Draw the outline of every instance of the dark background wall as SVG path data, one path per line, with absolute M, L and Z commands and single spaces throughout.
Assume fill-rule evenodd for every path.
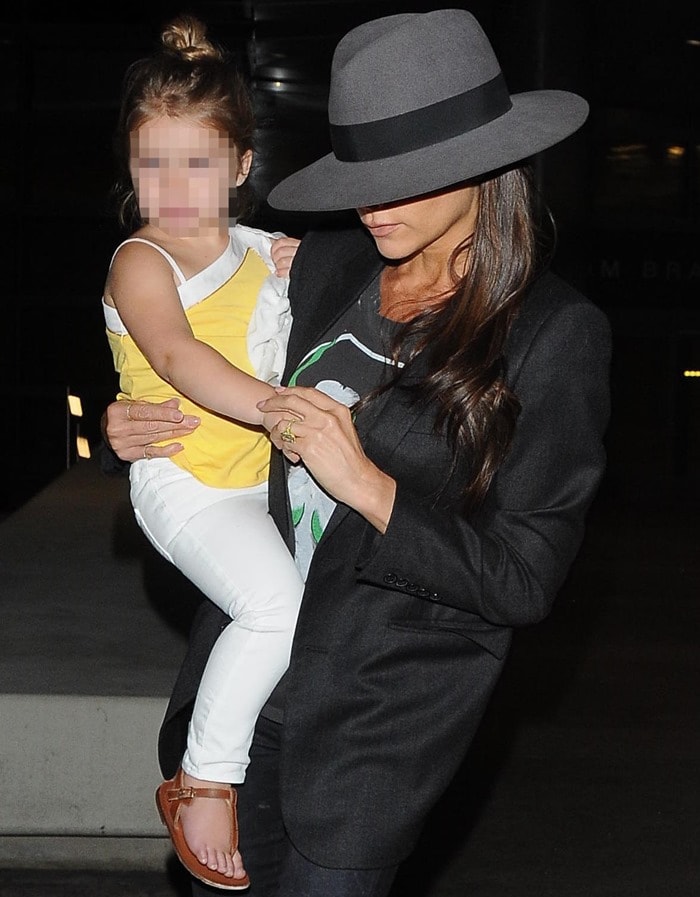
M 613 418 L 608 439 L 610 459 L 608 489 L 638 489 L 652 478 L 670 491 L 696 486 L 699 434 L 700 380 L 682 372 L 700 368 L 699 130 L 700 17 L 656 0 L 641 5 L 614 0 L 497 0 L 461 4 L 338 0 L 230 0 L 226 2 L 104 3 L 79 14 L 59 4 L 7 4 L 0 16 L 0 99 L 3 122 L 0 141 L 0 188 L 4 213 L 0 257 L 3 287 L 3 325 L 0 329 L 0 399 L 2 416 L 0 513 L 12 511 L 74 461 L 75 422 L 66 416 L 66 390 L 80 395 L 85 412 L 79 428 L 95 447 L 99 438 L 99 416 L 117 388 L 103 331 L 100 294 L 111 252 L 120 238 L 108 194 L 114 174 L 111 145 L 122 73 L 130 62 L 153 49 L 162 22 L 179 11 L 192 11 L 209 23 L 211 37 L 233 50 L 253 80 L 260 121 L 254 185 L 262 201 L 250 223 L 302 235 L 310 219 L 274 213 L 263 202 L 269 188 L 287 173 L 328 151 L 324 104 L 332 49 L 341 35 L 358 23 L 385 14 L 461 5 L 475 13 L 494 43 L 512 92 L 548 86 L 579 91 L 591 101 L 591 117 L 580 133 L 538 160 L 538 177 L 561 226 L 555 267 L 585 290 L 609 315 L 614 329 Z

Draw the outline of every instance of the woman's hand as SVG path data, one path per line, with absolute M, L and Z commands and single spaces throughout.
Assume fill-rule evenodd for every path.
M 292 262 L 301 240 L 291 237 L 282 237 L 274 240 L 271 245 L 271 254 L 272 260 L 275 265 L 275 274 L 279 277 L 288 277 L 290 272 Z
M 162 446 L 157 446 L 152 443 L 170 439 L 179 439 L 192 433 L 199 425 L 200 421 L 198 417 L 183 414 L 179 409 L 179 400 L 174 398 L 158 404 L 145 402 L 117 401 L 108 405 L 102 420 L 102 429 L 105 440 L 117 456 L 124 461 L 132 462 L 146 458 L 169 457 L 183 450 L 183 445 L 178 442 L 172 442 Z
M 268 404 L 267 400 L 258 404 L 257 408 L 263 412 L 262 425 L 270 435 L 271 441 L 275 447 L 282 450 L 285 456 L 290 462 L 295 463 L 300 462 L 300 455 L 293 451 L 290 442 L 281 440 L 280 434 L 289 421 L 291 415 L 288 410 L 262 410 Z
M 365 454 L 353 423 L 350 409 L 316 389 L 303 387 L 277 388 L 274 396 L 260 403 L 257 407 L 264 413 L 264 424 L 270 433 L 273 444 L 292 461 L 301 460 L 323 489 L 335 499 L 356 510 L 381 532 L 385 532 L 392 512 L 396 487 L 395 481 L 373 464 Z

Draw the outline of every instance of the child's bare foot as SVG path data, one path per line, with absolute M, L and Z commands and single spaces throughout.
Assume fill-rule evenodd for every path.
M 230 814 L 226 801 L 203 797 L 195 797 L 188 801 L 183 801 L 180 808 L 180 819 L 184 836 L 189 848 L 202 864 L 229 877 L 238 879 L 246 875 L 240 851 L 231 852 L 232 839 Z M 222 789 L 221 783 L 198 779 L 183 772 L 182 783 L 185 787 Z

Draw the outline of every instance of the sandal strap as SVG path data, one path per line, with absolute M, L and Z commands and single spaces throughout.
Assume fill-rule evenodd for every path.
M 183 800 L 190 800 L 194 798 L 208 798 L 230 800 L 233 795 L 233 788 L 205 788 L 179 787 L 166 792 L 166 798 L 168 801 Z

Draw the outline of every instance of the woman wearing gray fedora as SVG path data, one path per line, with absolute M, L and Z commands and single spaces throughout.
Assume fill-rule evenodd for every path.
M 527 159 L 575 132 L 587 118 L 587 102 L 568 92 L 546 90 L 510 95 L 490 44 L 473 15 L 460 9 L 384 17 L 361 25 L 342 38 L 333 57 L 329 103 L 332 153 L 287 178 L 272 191 L 268 202 L 276 209 L 322 212 L 356 208 L 360 227 L 308 232 L 293 261 L 289 294 L 294 316 L 283 388 L 259 406 L 275 447 L 270 476 L 270 511 L 307 581 L 289 669 L 258 721 L 246 783 L 239 787 L 240 846 L 256 897 L 379 897 L 388 893 L 398 866 L 413 849 L 427 815 L 462 763 L 506 660 L 513 630 L 545 618 L 581 544 L 585 516 L 606 464 L 602 441 L 608 418 L 609 325 L 603 313 L 538 259 L 538 236 Z M 204 602 L 160 733 L 160 760 L 165 776 L 173 775 L 182 756 L 189 712 L 206 657 L 226 617 Z M 175 408 L 132 404 L 130 421 L 118 402 L 108 408 L 107 437 L 124 461 L 143 457 L 144 445 L 168 438 L 175 444 L 151 453 L 174 452 L 193 427 Z

